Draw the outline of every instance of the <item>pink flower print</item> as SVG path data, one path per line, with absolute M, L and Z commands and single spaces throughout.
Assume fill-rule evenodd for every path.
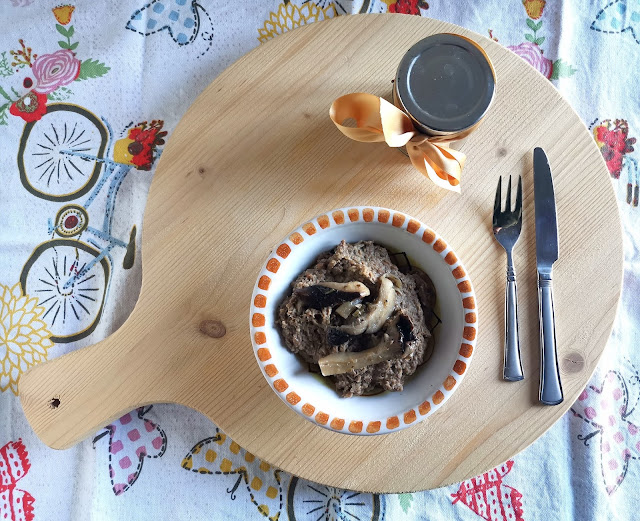
M 525 60 L 548 79 L 551 78 L 553 71 L 553 62 L 544 56 L 543 55 L 542 51 L 538 45 L 531 42 L 525 42 L 515 46 L 508 46 L 507 48 Z
M 75 56 L 73 52 L 67 49 L 62 49 L 50 54 L 39 55 L 33 64 L 32 68 L 36 81 L 35 91 L 42 94 L 47 94 L 54 91 L 58 88 L 68 84 L 75 80 L 79 75 L 81 62 Z

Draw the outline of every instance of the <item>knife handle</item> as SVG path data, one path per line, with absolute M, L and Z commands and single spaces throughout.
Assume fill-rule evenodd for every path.
M 540 372 L 540 382 L 539 399 L 541 403 L 548 405 L 557 405 L 563 402 L 563 394 L 560 377 L 556 345 L 555 323 L 551 274 L 544 274 L 538 273 L 539 314 L 540 334 L 540 351 L 541 355 Z
M 507 274 L 505 309 L 505 334 L 504 357 L 503 379 L 509 381 L 519 381 L 524 378 L 520 355 L 518 324 L 516 275 L 509 255 Z

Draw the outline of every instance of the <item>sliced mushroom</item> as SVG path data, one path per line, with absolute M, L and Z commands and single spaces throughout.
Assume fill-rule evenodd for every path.
M 365 333 L 371 334 L 376 333 L 382 328 L 384 324 L 391 315 L 395 306 L 396 294 L 392 280 L 384 275 L 380 277 L 380 286 L 378 295 L 376 299 L 373 303 L 369 304 L 367 313 L 354 318 L 351 322 L 340 327 L 341 330 L 350 335 L 357 335 Z
M 343 303 L 336 309 L 336 313 L 344 319 L 346 319 L 357 309 L 361 306 L 361 299 L 355 299 L 355 300 Z
M 395 358 L 401 353 L 401 346 L 398 342 L 394 342 L 390 336 L 385 334 L 381 342 L 372 348 L 357 352 L 345 352 L 333 353 L 324 357 L 319 359 L 318 364 L 323 376 L 328 376 L 345 373 L 354 370 L 363 368 L 375 364 Z
M 358 281 L 351 281 L 346 283 L 330 282 L 322 282 L 318 284 L 318 285 L 337 290 L 342 292 L 349 293 L 358 293 L 361 298 L 366 297 L 370 295 L 370 291 L 368 287 L 363 283 Z
M 350 301 L 342 303 L 336 310 L 336 313 L 343 318 L 346 319 L 360 306 L 361 299 L 370 295 L 370 291 L 368 287 L 361 282 L 355 281 L 345 283 L 336 283 L 334 282 L 322 283 L 322 285 L 342 290 L 343 291 L 358 291 L 360 296 L 361 297 Z
M 402 281 L 397 277 L 393 275 L 386 275 L 387 279 L 388 278 L 393 282 L 394 286 L 398 288 L 398 289 L 402 289 L 403 285 Z
M 411 321 L 407 315 L 403 313 L 398 315 L 397 328 L 400 334 L 400 341 L 403 343 L 410 342 L 416 340 L 413 330 L 413 325 Z
M 394 341 L 398 342 L 401 347 L 403 358 L 410 358 L 414 353 L 414 345 L 410 343 L 416 340 L 413 330 L 413 325 L 407 314 L 400 312 L 392 319 L 388 333 Z
M 357 300 L 370 294 L 368 287 L 362 283 L 357 281 L 352 281 L 346 283 L 326 282 L 295 289 L 295 293 L 300 296 L 306 305 L 313 308 L 318 309 L 329 307 L 346 302 Z
M 340 345 L 346 342 L 350 339 L 350 335 L 342 331 L 336 327 L 330 327 L 327 332 L 327 341 L 329 345 L 333 346 Z
M 349 351 L 329 354 L 318 361 L 322 375 L 327 376 L 340 374 L 365 367 L 396 358 L 400 355 L 405 359 L 413 355 L 413 346 L 408 345 L 416 339 L 413 330 L 413 325 L 406 313 L 399 313 L 389 321 L 389 332 L 384 334 L 382 341 L 373 347 L 360 351 Z M 330 328 L 329 333 L 329 338 L 334 338 L 341 341 L 333 345 L 338 345 L 348 340 L 348 334 L 345 338 L 338 328 Z

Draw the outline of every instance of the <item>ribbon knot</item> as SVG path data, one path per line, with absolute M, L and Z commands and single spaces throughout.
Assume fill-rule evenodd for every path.
M 456 192 L 460 192 L 460 177 L 466 158 L 464 154 L 447 146 L 453 141 L 458 140 L 467 135 L 471 130 L 457 134 L 445 136 L 429 136 L 416 130 L 409 116 L 400 109 L 382 98 L 366 93 L 353 93 L 338 98 L 331 104 L 330 117 L 338 129 L 349 138 L 361 142 L 386 142 L 389 147 L 406 147 L 410 159 L 414 167 L 438 186 Z M 356 127 L 346 126 L 342 123 L 352 118 L 356 123 Z

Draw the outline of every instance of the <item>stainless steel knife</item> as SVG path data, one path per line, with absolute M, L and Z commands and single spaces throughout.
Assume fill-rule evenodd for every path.
M 538 147 L 534 149 L 533 165 L 534 169 L 534 191 L 537 269 L 538 273 L 539 320 L 540 328 L 540 350 L 541 354 L 539 399 L 541 403 L 548 405 L 557 405 L 563 401 L 563 393 L 560 378 L 556 344 L 555 323 L 552 284 L 552 268 L 554 263 L 558 258 L 558 236 L 555 199 L 552 176 L 547 157 L 543 149 Z

